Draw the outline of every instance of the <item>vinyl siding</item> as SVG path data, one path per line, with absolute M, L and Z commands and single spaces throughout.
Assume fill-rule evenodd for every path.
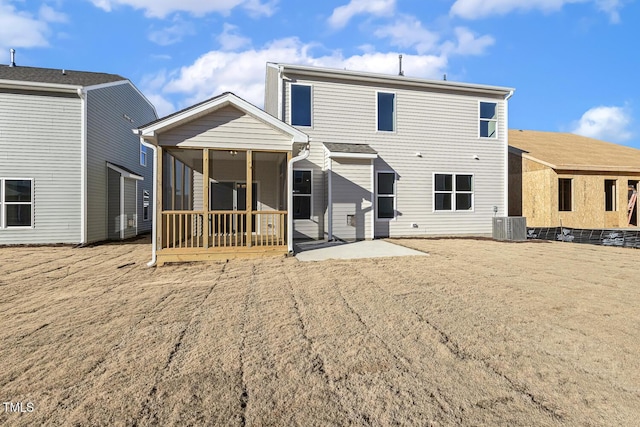
M 371 197 L 372 188 L 371 181 L 371 160 L 332 159 L 331 178 L 333 208 L 332 215 L 333 227 L 332 231 L 335 238 L 342 240 L 363 240 L 371 237 L 372 202 Z M 355 226 L 348 224 L 348 215 L 355 215 Z
M 146 167 L 140 165 L 140 146 L 139 137 L 133 134 L 132 129 L 156 119 L 156 114 L 152 107 L 135 89 L 129 82 L 89 90 L 86 96 L 87 102 L 87 240 L 91 242 L 107 239 L 107 162 L 122 166 L 143 177 L 144 181 L 138 183 L 137 209 L 138 215 L 138 233 L 151 231 L 151 221 L 143 221 L 142 217 L 143 189 L 152 193 L 153 152 L 148 150 Z
M 121 219 L 120 214 L 120 204 L 121 200 L 120 195 L 120 174 L 112 169 L 108 169 L 108 232 L 107 238 L 114 240 L 120 239 L 120 231 L 121 227 L 120 223 Z
M 124 178 L 124 207 L 125 205 L 124 214 L 124 239 L 136 236 L 136 220 L 137 214 L 136 207 L 137 201 L 136 180 Z
M 233 107 L 228 106 L 183 125 L 167 131 L 161 134 L 159 139 L 161 146 L 203 147 L 227 149 L 231 148 L 238 149 L 291 150 L 291 137 L 273 128 L 269 125 Z
M 301 128 L 311 137 L 311 154 L 307 162 L 314 170 L 314 202 L 322 202 L 321 194 L 324 186 L 321 171 L 323 167 L 323 142 L 368 144 L 380 154 L 375 163 L 376 170 L 394 170 L 397 175 L 397 219 L 388 223 L 388 230 L 375 231 L 377 235 L 404 236 L 450 234 L 487 234 L 491 232 L 494 205 L 498 207 L 498 215 L 506 215 L 505 194 L 506 133 L 505 118 L 506 102 L 501 98 L 488 98 L 462 92 L 425 90 L 394 85 L 383 87 L 371 84 L 336 80 L 316 79 L 312 80 L 288 74 L 294 83 L 313 84 L 313 128 Z M 474 174 L 474 212 L 433 212 L 433 174 L 437 173 Z M 396 93 L 396 130 L 392 132 L 377 132 L 376 127 L 376 91 L 391 91 Z M 498 103 L 498 139 L 485 139 L 478 137 L 480 100 Z M 289 82 L 285 82 L 285 121 L 289 123 Z M 316 215 L 323 210 L 323 205 L 314 205 Z
M 81 238 L 81 189 L 80 185 L 81 133 L 81 100 L 76 96 L 68 97 L 33 93 L 23 94 L 0 91 L 0 178 L 33 178 L 33 200 L 34 218 L 33 229 L 0 229 L 0 244 L 79 243 Z
M 275 117 L 280 118 L 278 107 L 278 89 L 279 85 L 278 74 L 278 69 L 275 67 L 267 65 L 266 68 L 265 91 L 265 95 L 264 110 L 268 113 Z

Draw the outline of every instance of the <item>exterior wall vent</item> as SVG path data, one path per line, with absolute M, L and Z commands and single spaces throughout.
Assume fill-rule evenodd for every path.
M 496 240 L 519 241 L 525 241 L 527 236 L 526 225 L 526 217 L 494 217 L 493 220 L 492 237 Z

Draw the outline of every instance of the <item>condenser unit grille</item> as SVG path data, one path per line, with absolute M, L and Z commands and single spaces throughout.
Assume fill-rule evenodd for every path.
M 522 241 L 526 240 L 526 217 L 493 217 L 493 228 L 492 237 L 497 240 Z

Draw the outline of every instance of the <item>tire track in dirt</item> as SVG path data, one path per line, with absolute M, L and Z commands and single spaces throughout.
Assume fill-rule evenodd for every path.
M 157 412 L 151 413 L 151 406 L 156 399 L 159 384 L 170 369 L 173 361 L 180 349 L 184 338 L 188 330 L 199 313 L 205 303 L 211 295 L 225 273 L 228 263 L 225 263 L 209 288 L 205 295 L 192 311 L 189 320 L 180 331 L 172 349 L 167 356 L 165 364 L 158 372 L 153 385 L 149 391 L 136 419 L 132 422 L 135 427 L 144 420 L 146 424 L 158 424 Z
M 249 401 L 249 395 L 247 385 L 247 381 L 245 369 L 246 359 L 246 348 L 247 330 L 246 326 L 248 318 L 249 301 L 252 295 L 252 291 L 255 287 L 256 265 L 252 263 L 250 277 L 247 284 L 247 288 L 241 309 L 240 328 L 239 359 L 239 383 L 241 387 L 241 392 L 239 397 L 240 407 L 240 425 L 244 427 L 246 426 L 247 416 L 247 408 Z
M 490 363 L 488 359 L 471 352 L 465 351 L 455 339 L 448 333 L 434 322 L 430 320 L 419 312 L 416 308 L 412 306 L 410 311 L 420 323 L 424 324 L 434 331 L 439 337 L 440 344 L 444 345 L 455 358 L 461 361 L 472 361 L 482 366 L 484 370 L 500 378 L 507 384 L 509 388 L 517 393 L 527 400 L 540 411 L 548 415 L 553 419 L 557 421 L 563 421 L 563 416 L 557 410 L 542 402 L 540 398 L 527 389 L 525 385 L 519 384 L 512 378 Z M 363 276 L 368 278 L 368 284 L 377 288 L 398 304 L 406 306 L 407 304 L 412 305 L 404 299 L 400 299 L 392 293 L 380 287 L 377 283 L 392 283 L 395 281 L 404 279 L 410 282 L 416 279 L 415 277 L 407 275 L 404 269 L 392 265 L 388 268 L 394 271 L 389 273 L 388 269 L 377 269 L 378 273 L 388 275 L 388 281 L 379 281 L 380 277 L 372 278 L 368 269 L 359 267 L 359 273 Z M 456 282 L 450 277 L 440 276 L 435 280 L 445 282 Z M 432 274 L 439 274 L 436 272 L 429 272 Z
M 397 351 L 379 334 L 375 330 L 369 323 L 365 321 L 361 315 L 348 300 L 345 296 L 345 294 L 339 285 L 339 278 L 329 272 L 329 278 L 333 287 L 350 313 L 354 315 L 359 323 L 363 326 L 367 333 L 375 338 L 383 347 L 388 354 L 392 356 L 398 369 L 406 375 L 413 377 L 414 373 L 408 361 Z M 464 422 L 459 414 L 454 413 L 452 414 L 450 408 L 454 407 L 451 401 L 441 394 L 437 387 L 432 387 L 427 392 L 430 398 L 435 401 L 439 409 L 443 414 L 448 413 L 452 415 L 458 424 Z M 377 286 L 374 282 L 368 279 L 366 285 Z

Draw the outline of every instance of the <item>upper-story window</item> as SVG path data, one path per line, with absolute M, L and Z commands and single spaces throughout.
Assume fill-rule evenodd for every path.
M 140 144 L 140 165 L 146 167 L 147 163 L 147 148 L 141 142 Z
M 497 138 L 497 103 L 493 102 L 479 102 L 479 136 L 483 138 Z
M 312 126 L 312 92 L 311 94 L 312 87 L 308 85 L 292 84 L 291 87 L 291 125 L 296 126 Z
M 395 131 L 395 126 L 396 122 L 395 117 L 395 93 L 377 92 L 377 131 Z

